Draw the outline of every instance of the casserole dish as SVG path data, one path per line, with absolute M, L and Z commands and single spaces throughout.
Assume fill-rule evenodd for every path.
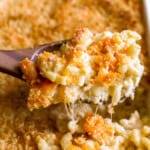
M 97 150 L 102 149 L 117 150 L 137 149 L 148 150 L 150 147 L 150 121 L 147 114 L 147 110 L 145 106 L 150 106 L 147 104 L 149 83 L 148 70 L 149 69 L 147 53 L 145 47 L 144 39 L 142 42 L 141 40 L 142 50 L 141 60 L 145 66 L 145 73 L 140 86 L 136 90 L 135 99 L 132 101 L 129 99 L 115 107 L 115 112 L 111 117 L 105 110 L 105 108 L 101 109 L 97 108 L 95 104 L 81 103 L 74 104 L 74 110 L 71 105 L 66 109 L 63 104 L 58 105 L 54 105 L 44 109 L 29 111 L 26 105 L 26 101 L 28 90 L 26 83 L 1 73 L 0 76 L 0 149 L 5 150 L 24 150 L 22 149 L 29 150 L 75 150 Z M 145 31 L 141 14 L 142 4 L 140 0 L 122 0 L 118 1 L 104 0 L 88 0 L 84 1 L 80 0 L 54 0 L 41 0 L 39 4 L 39 0 L 28 0 L 24 1 L 20 0 L 2 0 L 0 3 L 0 49 L 16 49 L 28 47 L 52 41 L 67 39 L 71 37 L 76 29 L 80 28 L 87 27 L 94 32 L 101 32 L 107 30 L 112 32 L 117 31 L 119 32 L 125 29 L 130 29 L 136 31 L 144 37 L 144 33 Z M 110 142 L 106 140 L 110 138 Z

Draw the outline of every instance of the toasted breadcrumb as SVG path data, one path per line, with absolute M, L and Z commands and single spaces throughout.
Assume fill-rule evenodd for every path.
M 87 114 L 86 118 L 85 116 L 85 121 L 83 125 L 83 127 L 85 131 L 89 136 L 98 141 L 102 144 L 105 143 L 109 143 L 113 135 L 114 130 L 112 126 L 105 122 L 103 118 L 101 116 L 92 114 Z

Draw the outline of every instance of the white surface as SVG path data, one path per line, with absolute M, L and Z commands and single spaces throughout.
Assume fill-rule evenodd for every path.
M 150 57 L 150 0 L 143 0 L 144 10 L 145 19 L 146 27 L 146 37 L 147 47 L 149 54 Z
M 150 59 L 150 0 L 143 0 L 144 13 L 145 17 L 146 29 L 145 31 L 146 35 L 147 48 L 149 56 Z M 148 96 L 147 99 L 148 97 L 147 101 L 147 105 L 149 116 L 150 114 L 150 86 L 149 88 L 149 92 L 147 96 Z

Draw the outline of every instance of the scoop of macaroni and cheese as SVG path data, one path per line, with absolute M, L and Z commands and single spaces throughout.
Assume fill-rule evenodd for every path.
M 112 33 L 108 31 L 101 33 L 93 33 L 86 28 L 85 28 L 78 31 L 72 39 L 65 44 L 58 50 L 54 52 L 45 52 L 38 55 L 36 62 L 31 62 L 28 58 L 24 59 L 21 63 L 21 68 L 24 74 L 25 79 L 29 82 L 29 89 L 28 106 L 31 110 L 35 108 L 44 107 L 57 103 L 62 102 L 66 104 L 73 103 L 78 100 L 91 102 L 100 105 L 104 103 L 111 103 L 112 105 L 116 105 L 123 99 L 129 97 L 133 98 L 135 89 L 138 85 L 143 73 L 144 68 L 140 62 L 139 56 L 141 48 L 138 42 L 141 38 L 139 34 L 133 31 L 127 30 L 123 31 L 119 33 Z

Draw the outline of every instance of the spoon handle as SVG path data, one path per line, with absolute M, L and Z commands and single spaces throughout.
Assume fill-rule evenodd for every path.
M 27 57 L 32 61 L 34 62 L 36 59 L 37 55 L 43 52 L 44 51 L 48 51 L 48 52 L 52 51 L 56 51 L 59 50 L 60 46 L 68 40 L 63 40 L 65 41 L 61 41 L 50 43 L 45 44 L 37 46 L 32 48 L 28 48 L 20 50 L 0 50 L 0 72 L 6 73 L 15 77 L 22 79 L 22 73 L 19 67 L 19 65 L 20 61 Z
M 36 50 L 34 49 L 28 49 L 24 50 L 11 50 L 13 51 L 7 50 L 0 50 L 0 71 L 14 76 L 18 78 L 21 78 L 22 74 L 19 68 L 19 62 L 26 57 L 30 56 L 34 53 L 32 52 Z

